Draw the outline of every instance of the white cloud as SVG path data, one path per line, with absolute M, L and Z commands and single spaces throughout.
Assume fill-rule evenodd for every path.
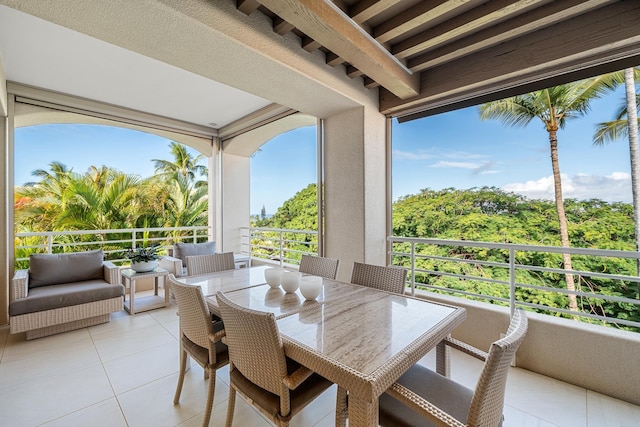
M 600 199 L 609 202 L 631 202 L 631 185 L 630 174 L 623 172 L 616 172 L 605 176 L 594 174 L 588 174 L 580 173 L 570 177 L 564 174 L 561 175 L 562 183 L 563 197 L 581 200 L 592 199 Z M 554 200 L 554 190 L 553 175 L 535 180 L 527 181 L 523 183 L 512 183 L 502 186 L 503 190 L 520 194 L 532 199 L 541 199 Z
M 449 152 L 434 148 L 435 149 L 426 149 L 414 151 L 409 151 L 393 150 L 392 155 L 394 159 L 409 160 L 420 160 L 443 159 L 465 160 L 478 159 L 484 159 L 488 157 L 487 155 L 471 153 L 470 152 L 458 151 Z
M 473 169 L 477 169 L 483 165 L 480 163 L 462 162 L 440 161 L 430 166 L 436 168 L 444 168 L 449 167 L 454 168 Z

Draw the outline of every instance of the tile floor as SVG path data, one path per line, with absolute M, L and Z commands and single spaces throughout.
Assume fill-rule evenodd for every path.
M 207 389 L 202 370 L 195 362 L 186 377 L 180 405 L 173 406 L 172 400 L 176 385 L 179 355 L 177 342 L 178 324 L 175 305 L 130 317 L 124 312 L 113 314 L 110 323 L 25 342 L 23 334 L 9 335 L 7 328 L 0 329 L 0 427 L 51 426 L 155 426 L 201 426 Z M 505 411 L 505 427 L 564 426 L 570 427 L 640 426 L 640 407 L 514 367 L 509 374 Z M 336 387 L 333 387 L 293 419 L 292 427 L 333 426 Z M 482 363 L 452 351 L 453 378 L 473 388 Z M 211 426 L 224 426 L 228 389 L 228 369 L 221 369 L 218 374 Z M 269 422 L 239 397 L 236 402 L 234 426 L 269 426 Z M 435 357 L 430 353 L 422 362 L 433 367 Z

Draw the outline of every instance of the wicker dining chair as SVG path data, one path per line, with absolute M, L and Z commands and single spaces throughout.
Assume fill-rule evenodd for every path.
M 219 253 L 193 256 L 187 256 L 185 259 L 189 275 L 195 275 L 211 273 L 227 270 L 235 269 L 235 261 L 233 252 L 227 252 L 223 253 Z
M 229 360 L 227 346 L 221 342 L 224 332 L 222 321 L 212 322 L 210 313 L 204 298 L 201 287 L 182 284 L 171 274 L 167 279 L 178 306 L 180 337 L 180 369 L 178 382 L 174 397 L 174 404 L 178 404 L 182 389 L 189 356 L 199 364 L 204 370 L 209 382 L 205 414 L 203 421 L 203 426 L 208 426 L 210 421 L 214 397 L 216 378 L 216 370 L 228 364 Z
M 403 268 L 392 266 L 388 267 L 354 262 L 351 280 L 351 283 L 364 286 L 395 293 L 403 294 L 406 284 L 407 270 Z
M 299 267 L 299 272 L 331 279 L 335 279 L 339 264 L 339 260 L 330 258 L 307 255 L 302 255 L 301 261 Z
M 236 392 L 244 396 L 248 402 L 256 407 L 278 426 L 288 426 L 291 418 L 333 384 L 328 380 L 293 361 L 285 356 L 283 345 L 277 326 L 274 314 L 247 309 L 232 302 L 219 291 L 217 297 L 219 307 L 225 326 L 226 337 L 225 341 L 229 348 L 230 364 L 230 383 L 226 426 L 231 427 L 233 420 Z
M 462 426 L 502 426 L 504 399 L 508 370 L 515 354 L 526 334 L 528 322 L 524 311 L 516 310 L 505 337 L 491 344 L 488 354 L 456 340 L 447 339 L 448 344 L 485 362 L 474 392 L 463 386 L 420 365 L 416 364 L 385 392 L 379 399 L 379 422 L 381 426 L 424 426 L 439 425 Z

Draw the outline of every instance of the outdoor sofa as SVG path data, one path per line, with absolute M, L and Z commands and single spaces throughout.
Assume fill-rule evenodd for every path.
M 26 332 L 26 339 L 32 339 L 103 323 L 109 322 L 111 313 L 123 310 L 124 287 L 120 282 L 120 269 L 112 263 L 104 260 L 102 249 L 88 252 L 57 254 L 31 254 L 29 270 L 16 270 L 10 286 L 10 302 L 9 307 L 10 333 Z

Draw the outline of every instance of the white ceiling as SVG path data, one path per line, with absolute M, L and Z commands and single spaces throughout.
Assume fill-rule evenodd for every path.
M 218 128 L 272 103 L 266 100 L 165 63 L 155 60 L 5 6 L 0 5 L 0 56 L 7 80 L 121 106 L 209 127 Z

